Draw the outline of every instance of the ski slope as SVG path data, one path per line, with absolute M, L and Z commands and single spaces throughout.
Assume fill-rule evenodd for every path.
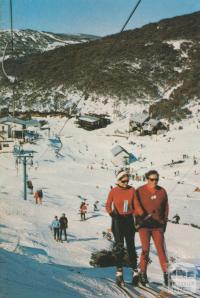
M 33 195 L 29 193 L 27 202 L 23 200 L 23 173 L 21 164 L 16 169 L 15 160 L 12 154 L 0 154 L 0 161 L 0 264 L 0 297 L 43 297 L 119 297 L 119 292 L 113 290 L 105 278 L 114 278 L 115 268 L 94 268 L 89 265 L 90 257 L 92 252 L 109 247 L 109 242 L 103 238 L 102 233 L 110 228 L 110 217 L 105 213 L 104 205 L 111 185 L 115 184 L 115 168 L 111 162 L 112 156 L 110 149 L 118 143 L 141 159 L 132 165 L 132 172 L 142 175 L 149 169 L 157 169 L 161 175 L 160 184 L 168 191 L 170 206 L 170 220 L 177 212 L 181 218 L 180 225 L 169 223 L 166 234 L 166 241 L 168 256 L 174 258 L 178 261 L 187 261 L 193 264 L 200 264 L 199 252 L 200 242 L 200 235 L 199 230 L 183 223 L 199 225 L 200 221 L 199 209 L 200 205 L 200 193 L 194 191 L 195 187 L 200 187 L 200 171 L 199 164 L 193 166 L 193 155 L 200 162 L 200 130 L 197 126 L 198 119 L 192 118 L 172 126 L 169 132 L 164 135 L 139 137 L 134 135 L 128 137 L 125 133 L 126 125 L 125 120 L 118 120 L 106 128 L 89 132 L 76 127 L 72 118 L 62 131 L 61 138 L 63 146 L 57 157 L 53 148 L 49 146 L 47 135 L 43 134 L 43 138 L 35 145 L 25 145 L 24 148 L 36 150 L 33 166 L 28 166 L 28 178 L 32 180 L 34 189 L 41 187 L 44 192 L 43 206 L 35 205 Z M 54 241 L 49 226 L 55 215 L 60 216 L 64 211 L 69 219 L 68 242 L 58 243 Z M 155 249 L 152 243 L 151 248 L 151 255 L 152 263 L 149 267 L 149 279 L 162 282 L 162 276 Z M 89 205 L 88 219 L 84 222 L 80 221 L 79 207 L 81 202 L 81 197 L 86 198 Z M 49 120 L 52 134 L 58 133 L 63 126 L 65 118 L 51 118 Z M 171 161 L 182 160 L 183 154 L 187 154 L 188 158 L 182 163 L 170 166 Z M 93 212 L 93 204 L 96 200 L 100 200 L 100 212 Z M 136 243 L 138 254 L 142 250 L 138 236 L 136 235 Z M 129 181 L 136 188 L 144 182 Z M 124 132 L 124 137 L 116 136 L 116 129 Z M 130 271 L 125 269 L 126 280 L 130 280 Z M 174 171 L 180 171 L 179 176 L 175 176 Z M 178 129 L 179 124 L 183 126 L 183 130 Z

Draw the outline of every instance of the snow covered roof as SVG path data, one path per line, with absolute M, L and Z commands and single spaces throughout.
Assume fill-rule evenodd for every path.
M 116 156 L 120 154 L 122 152 L 126 153 L 128 156 L 129 154 L 124 148 L 119 145 L 116 146 L 111 149 L 111 151 L 114 156 Z
M 23 126 L 24 124 L 26 127 L 33 126 L 38 126 L 41 124 L 38 121 L 33 119 L 27 120 L 20 119 L 9 116 L 1 118 L 0 119 L 0 123 L 13 123 L 18 124 Z
M 155 127 L 160 121 L 156 119 L 149 119 L 151 120 L 147 121 L 147 125 L 148 124 L 153 127 Z
M 8 123 L 13 123 L 17 124 L 24 125 L 26 124 L 25 120 L 20 119 L 9 116 L 1 118 L 0 119 L 0 123 L 6 123 L 10 122 Z
M 149 115 L 145 113 L 137 113 L 139 114 L 134 114 L 132 115 L 130 120 L 137 123 L 142 124 L 149 118 Z
M 149 131 L 153 129 L 155 127 L 160 123 L 161 123 L 161 121 L 156 119 L 151 119 L 146 122 L 145 123 L 143 127 L 144 130 L 149 130 Z
M 99 119 L 98 118 L 94 116 L 84 115 L 85 116 L 81 116 L 77 119 L 84 121 L 93 123 L 94 122 L 99 121 Z

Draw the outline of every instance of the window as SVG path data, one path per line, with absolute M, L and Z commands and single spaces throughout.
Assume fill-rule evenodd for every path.
M 8 147 L 9 147 L 9 144 L 3 144 L 3 148 Z

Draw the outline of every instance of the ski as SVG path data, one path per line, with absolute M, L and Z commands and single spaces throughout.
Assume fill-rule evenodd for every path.
M 124 292 L 128 297 L 133 298 L 145 298 L 141 292 L 135 287 L 130 283 L 126 282 L 124 282 L 124 285 L 119 285 L 113 280 L 109 278 L 102 278 L 105 279 L 107 281 L 108 281 L 113 284 L 112 285 Z
M 154 287 L 150 285 L 146 285 L 146 286 L 139 285 L 138 287 L 141 289 L 145 290 L 145 291 L 150 293 L 151 294 L 156 295 L 156 297 L 161 298 L 175 298 L 178 296 L 175 296 L 171 293 L 166 290 L 161 289 Z

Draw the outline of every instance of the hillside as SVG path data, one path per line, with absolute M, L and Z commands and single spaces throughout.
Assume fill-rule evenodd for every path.
M 50 50 L 69 44 L 74 44 L 82 42 L 86 42 L 95 39 L 100 38 L 92 35 L 81 34 L 77 35 L 69 34 L 58 34 L 49 32 L 41 31 L 37 31 L 28 29 L 26 30 L 13 30 L 14 48 L 14 55 L 18 56 L 22 56 L 29 55 L 35 53 L 39 53 Z M 11 34 L 10 30 L 0 30 L 0 49 L 2 53 L 7 43 L 8 43 L 8 51 L 5 53 L 11 54 Z
M 50 105 L 56 109 L 63 110 L 66 100 L 82 97 L 86 99 L 89 97 L 91 101 L 97 101 L 101 97 L 103 105 L 113 99 L 119 102 L 140 103 L 150 105 L 150 111 L 154 116 L 165 117 L 178 120 L 186 116 L 189 112 L 184 106 L 191 101 L 200 98 L 200 70 L 198 65 L 200 56 L 200 38 L 199 34 L 200 26 L 200 12 L 177 17 L 146 25 L 140 29 L 131 30 L 85 43 L 67 45 L 56 49 L 19 58 L 15 62 L 7 59 L 6 68 L 8 73 L 18 77 L 17 93 L 20 100 L 19 108 L 30 109 L 37 109 L 36 100 L 44 110 Z M 2 78 L 0 92 L 4 105 L 9 92 L 10 85 Z

